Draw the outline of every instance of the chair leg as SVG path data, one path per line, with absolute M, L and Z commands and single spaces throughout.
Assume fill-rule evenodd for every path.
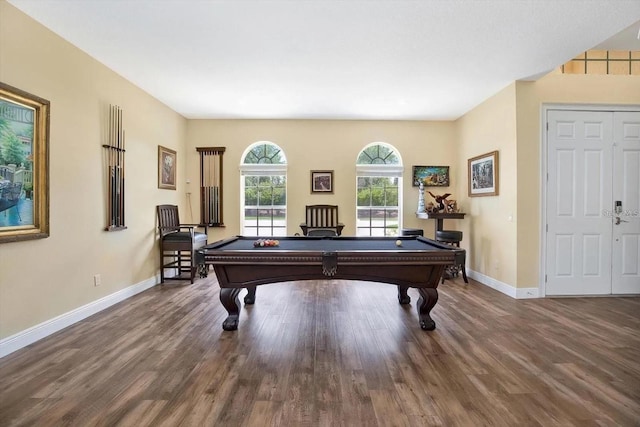
M 461 267 L 463 278 L 463 279 L 465 283 L 469 283 L 468 279 L 467 278 L 465 265 L 463 264 L 462 263 Z
M 163 251 L 161 246 L 160 249 L 160 273 L 161 279 L 160 284 L 163 284 L 164 282 L 164 256 Z
M 162 252 L 160 253 L 161 263 L 160 270 L 161 268 L 161 279 L 160 283 L 164 283 L 167 280 L 189 280 L 191 284 L 194 284 L 198 273 L 198 266 L 195 251 L 183 250 L 174 250 L 176 251 Z M 166 277 L 165 270 L 167 269 L 172 269 L 176 274 L 171 277 Z M 165 258 L 169 258 L 169 260 L 165 262 Z
M 193 285 L 196 272 L 195 257 L 195 256 L 193 249 L 190 253 L 190 283 Z

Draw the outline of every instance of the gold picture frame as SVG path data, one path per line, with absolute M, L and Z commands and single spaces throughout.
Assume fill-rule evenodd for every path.
M 334 187 L 333 170 L 311 170 L 311 193 L 328 193 L 330 194 L 334 192 Z
M 47 100 L 14 87 L 0 82 L 0 243 L 45 238 L 49 237 L 49 136 L 50 102 Z
M 177 176 L 176 172 L 177 166 L 177 155 L 176 151 L 159 145 L 158 148 L 158 188 L 165 189 L 176 190 L 176 184 Z
M 499 158 L 498 151 L 493 151 L 488 153 L 468 159 L 468 194 L 471 197 L 486 196 L 494 196 L 499 194 Z
M 446 187 L 450 186 L 449 170 L 449 166 L 412 166 L 412 187 L 419 187 L 421 181 L 425 187 Z

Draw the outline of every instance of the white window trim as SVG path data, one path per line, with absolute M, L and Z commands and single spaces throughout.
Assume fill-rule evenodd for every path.
M 404 170 L 404 166 L 400 165 L 374 164 L 366 164 L 362 165 L 356 165 L 356 176 L 374 176 L 395 177 L 402 178 Z
M 284 163 L 270 164 L 272 163 L 242 163 L 239 165 L 241 193 L 240 194 L 240 232 L 244 232 L 244 214 L 246 206 L 245 203 L 245 178 L 248 176 L 277 176 L 282 175 L 287 177 L 288 166 L 286 162 L 286 156 L 282 150 L 282 148 L 270 141 L 259 141 L 246 148 L 240 160 L 244 161 L 249 152 L 256 146 L 264 144 L 276 146 L 282 152 Z M 285 211 L 285 235 L 287 234 L 288 222 L 287 223 L 288 212 L 287 205 L 284 205 Z M 288 192 L 288 178 L 284 192 Z
M 402 158 L 398 150 L 394 146 L 384 142 L 375 142 L 369 144 L 358 153 L 358 159 L 363 151 L 372 146 L 379 145 L 387 147 L 393 151 L 398 159 L 398 163 L 392 164 L 380 164 L 376 163 L 368 164 L 356 164 L 356 177 L 389 177 L 398 179 L 398 211 L 399 215 L 398 220 L 398 236 L 403 226 L 404 206 L 403 201 L 403 180 L 404 168 Z M 357 213 L 359 208 L 356 202 L 356 223 L 357 225 Z M 356 193 L 358 188 L 356 182 Z M 356 235 L 358 228 L 356 225 Z
M 241 176 L 255 176 L 260 175 L 264 176 L 287 175 L 288 164 L 240 164 L 239 169 Z

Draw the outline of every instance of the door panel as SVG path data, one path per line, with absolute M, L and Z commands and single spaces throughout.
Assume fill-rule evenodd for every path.
M 615 112 L 614 116 L 613 201 L 611 210 L 613 232 L 612 265 L 612 294 L 640 294 L 640 112 Z M 614 201 L 621 201 L 621 214 L 615 214 Z M 619 225 L 616 218 L 620 218 Z
M 611 294 L 611 258 L 612 218 L 605 213 L 611 209 L 613 113 L 607 112 L 569 111 L 557 111 L 549 110 L 547 118 L 548 163 L 547 226 L 547 270 L 546 295 Z

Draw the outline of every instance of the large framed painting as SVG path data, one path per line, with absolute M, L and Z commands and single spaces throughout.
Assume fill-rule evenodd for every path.
M 412 166 L 412 182 L 414 187 L 418 187 L 422 181 L 424 187 L 434 187 L 439 186 L 446 187 L 450 186 L 449 173 L 449 166 Z
M 469 181 L 468 186 L 470 197 L 479 196 L 493 196 L 499 194 L 499 164 L 498 151 L 495 151 L 468 159 L 468 177 Z
M 158 188 L 176 190 L 176 178 L 177 156 L 176 151 L 159 145 L 158 148 Z
M 33 239 L 45 238 L 49 236 L 49 129 L 50 101 L 0 82 L 0 243 L 12 242 Z

